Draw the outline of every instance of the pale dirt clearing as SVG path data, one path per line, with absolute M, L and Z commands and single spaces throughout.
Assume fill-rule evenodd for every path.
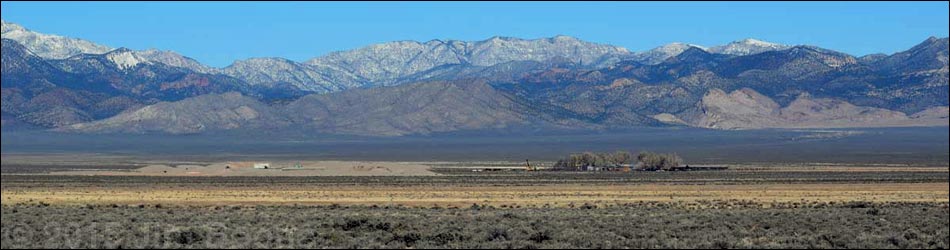
M 180 165 L 176 166 L 158 165 L 152 165 L 128 171 L 98 171 L 92 170 L 51 172 L 50 175 L 114 176 L 196 176 L 200 177 L 237 176 L 255 176 L 270 177 L 307 176 L 432 176 L 437 174 L 431 171 L 429 166 L 414 163 L 398 162 L 331 161 L 310 161 L 306 162 L 231 162 L 217 163 L 205 166 L 197 165 Z M 267 169 L 255 168 L 255 165 L 263 165 L 267 165 Z

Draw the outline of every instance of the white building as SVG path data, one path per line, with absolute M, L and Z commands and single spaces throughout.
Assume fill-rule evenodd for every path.
M 255 168 L 253 169 L 269 169 L 271 168 L 270 163 L 255 163 L 253 167 Z

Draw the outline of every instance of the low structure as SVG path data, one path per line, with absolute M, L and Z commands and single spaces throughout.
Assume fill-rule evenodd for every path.
M 270 169 L 271 167 L 270 163 L 255 163 L 253 167 L 255 169 Z
M 677 167 L 670 170 L 671 171 L 719 171 L 728 170 L 729 168 L 730 167 L 720 166 L 690 166 L 688 165 L 684 167 Z

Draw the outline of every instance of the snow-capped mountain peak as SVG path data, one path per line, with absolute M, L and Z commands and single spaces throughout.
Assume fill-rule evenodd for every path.
M 610 45 L 593 43 L 562 35 L 549 38 L 528 39 L 500 36 L 496 36 L 480 41 L 432 41 L 425 43 L 406 41 L 384 43 L 347 51 L 336 52 L 309 60 L 305 63 L 314 66 L 323 66 L 343 69 L 349 73 L 373 81 L 389 81 L 445 65 L 466 64 L 478 66 L 490 66 L 515 61 L 534 61 L 543 62 L 558 58 L 570 58 L 574 63 L 595 64 L 602 62 L 604 58 L 626 56 L 630 53 L 624 48 Z
M 707 48 L 699 45 L 679 42 L 675 42 L 673 43 L 672 43 L 655 48 L 654 50 L 660 50 L 670 52 L 681 52 L 693 47 L 705 50 L 707 50 Z
M 743 56 L 746 55 L 756 54 L 769 51 L 783 50 L 793 47 L 791 46 L 769 42 L 751 38 L 735 41 L 725 45 L 717 46 L 708 49 L 709 52 L 714 53 Z
M 218 69 L 204 65 L 193 59 L 179 54 L 173 51 L 166 51 L 154 49 L 147 49 L 149 50 L 138 51 L 134 51 L 135 55 L 150 62 L 160 63 L 176 67 L 186 68 L 201 73 L 219 73 Z
M 706 50 L 705 47 L 697 45 L 678 42 L 667 44 L 647 51 L 635 53 L 632 57 L 634 60 L 648 64 L 657 64 L 662 62 L 671 57 L 676 56 L 691 48 L 696 48 Z
M 757 46 L 761 46 L 765 47 L 772 46 L 780 46 L 780 44 L 773 43 L 755 39 L 753 38 L 747 38 L 745 39 L 734 42 L 734 43 L 750 45 Z
M 26 29 L 19 25 L 13 23 L 9 23 L 4 20 L 0 20 L 0 31 L 2 31 L 2 33 L 5 33 L 13 31 L 26 31 L 24 30 Z
M 126 48 L 120 48 L 110 52 L 106 54 L 106 58 L 114 63 L 121 69 L 126 70 L 134 67 L 140 64 L 152 64 L 149 60 L 139 55 L 135 52 Z
M 61 36 L 38 33 L 27 29 L 17 24 L 2 21 L 2 38 L 14 40 L 26 47 L 40 57 L 51 59 L 62 59 L 81 54 L 101 54 L 112 50 L 112 48 L 90 42 L 85 40 L 65 37 Z

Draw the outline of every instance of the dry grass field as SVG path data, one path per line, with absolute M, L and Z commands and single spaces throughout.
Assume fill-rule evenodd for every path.
M 674 185 L 662 184 L 597 186 L 593 185 L 484 186 L 474 187 L 452 186 L 327 186 L 305 187 L 287 186 L 242 188 L 210 186 L 198 189 L 189 187 L 155 186 L 112 188 L 5 188 L 2 192 L 3 205 L 38 203 L 61 205 L 111 204 L 132 205 L 139 204 L 219 206 L 224 205 L 401 205 L 413 207 L 465 207 L 473 204 L 518 207 L 565 207 L 585 204 L 605 206 L 641 202 L 663 202 L 696 203 L 716 201 L 735 201 L 762 204 L 767 207 L 772 204 L 846 202 L 860 201 L 873 202 L 948 202 L 950 184 L 946 183 L 886 184 L 772 184 L 750 185 Z
M 304 162 L 304 168 L 290 171 L 278 169 L 251 169 L 251 163 L 218 163 L 205 166 L 185 165 L 175 167 L 155 166 L 119 171 L 55 171 L 48 174 L 4 175 L 2 187 L 2 205 L 39 203 L 60 205 L 111 204 L 131 205 L 148 204 L 212 206 L 229 205 L 401 205 L 413 207 L 465 207 L 474 204 L 511 207 L 570 207 L 584 204 L 603 206 L 642 202 L 694 203 L 729 201 L 760 204 L 766 207 L 775 204 L 849 202 L 947 202 L 950 195 L 947 169 L 939 167 L 879 166 L 792 166 L 767 167 L 733 166 L 728 171 L 648 173 L 497 172 L 493 173 L 472 173 L 466 168 L 430 171 L 432 164 L 385 162 Z M 293 163 L 276 163 L 274 168 L 285 168 Z

